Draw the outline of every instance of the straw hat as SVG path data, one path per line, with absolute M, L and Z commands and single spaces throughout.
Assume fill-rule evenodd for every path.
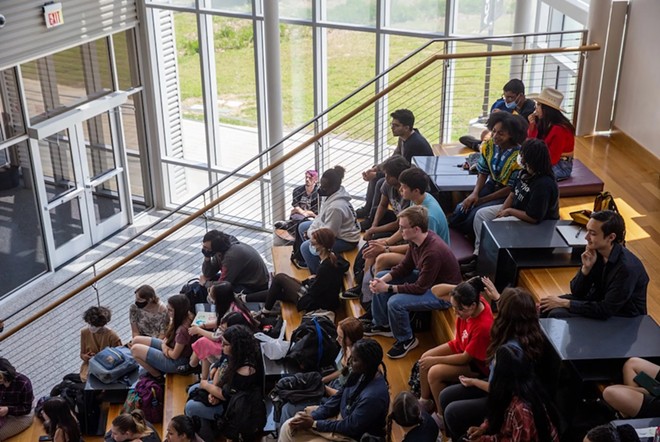
M 532 98 L 537 102 L 548 106 L 562 112 L 566 112 L 561 106 L 564 96 L 561 92 L 555 89 L 551 88 L 544 88 L 540 94 L 532 94 L 528 95 L 528 98 Z

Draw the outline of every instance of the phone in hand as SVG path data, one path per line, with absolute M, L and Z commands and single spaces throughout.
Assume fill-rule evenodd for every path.
M 38 440 L 40 441 L 38 442 L 48 441 L 52 441 L 53 439 L 48 435 L 41 435 Z
M 640 372 L 633 380 L 637 384 L 648 391 L 652 396 L 656 397 L 660 397 L 660 382 L 650 376 L 644 372 Z

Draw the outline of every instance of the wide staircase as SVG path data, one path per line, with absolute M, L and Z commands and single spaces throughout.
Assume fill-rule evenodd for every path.
M 561 47 L 559 35 L 553 44 L 502 53 L 479 54 L 453 53 L 446 41 L 431 42 L 396 64 L 385 75 L 375 79 L 236 170 L 226 173 L 217 184 L 192 197 L 168 215 L 70 279 L 62 286 L 48 293 L 49 305 L 35 313 L 28 310 L 12 313 L 12 322 L 0 339 L 9 349 L 7 357 L 12 358 L 17 338 L 27 343 L 33 322 L 63 306 L 84 299 L 89 303 L 107 305 L 117 298 L 117 287 L 132 286 L 124 281 L 136 273 L 132 265 L 134 259 L 152 257 L 155 251 L 168 257 L 175 249 L 180 255 L 179 266 L 160 279 L 147 281 L 163 294 L 175 293 L 181 284 L 198 273 L 199 253 L 187 253 L 178 245 L 193 237 L 196 245 L 204 231 L 215 228 L 234 234 L 260 251 L 275 273 L 286 273 L 301 280 L 310 275 L 290 264 L 291 247 L 273 240 L 271 226 L 275 220 L 285 218 L 289 208 L 291 191 L 311 166 L 321 171 L 340 163 L 348 169 L 344 185 L 352 195 L 363 195 L 365 185 L 358 172 L 389 156 L 393 143 L 388 138 L 388 112 L 398 108 L 418 109 L 416 126 L 430 140 L 435 140 L 434 149 L 438 155 L 469 155 L 469 150 L 451 142 L 470 130 L 467 120 L 483 113 L 483 97 L 453 97 L 454 109 L 447 101 L 450 78 L 463 74 L 465 83 L 473 82 L 475 90 L 483 86 L 468 75 L 489 58 L 506 67 L 503 80 L 485 101 L 493 101 L 499 93 L 499 85 L 506 81 L 513 60 L 523 57 L 529 67 L 536 66 L 553 52 L 578 59 L 584 51 L 596 49 L 588 46 L 580 49 Z M 453 338 L 454 320 L 453 310 L 433 311 L 430 331 L 418 334 L 421 344 L 402 359 L 392 360 L 385 358 L 392 397 L 406 389 L 411 367 L 424 351 Z M 631 232 L 643 240 L 644 225 L 639 222 L 641 208 L 637 203 L 632 207 L 618 198 L 635 201 L 634 191 L 621 185 L 622 180 L 599 161 L 606 149 L 589 138 L 577 139 L 576 155 L 605 182 L 605 189 L 613 191 Z M 525 287 L 537 298 L 565 293 L 576 268 L 538 268 L 522 270 L 514 284 Z M 170 375 L 166 377 L 164 420 L 157 428 L 161 435 L 172 417 L 182 413 L 187 398 L 186 387 L 195 380 L 192 376 Z M 568 212 L 593 205 L 593 195 L 561 197 L 561 217 L 568 220 Z M 301 317 L 295 306 L 283 303 L 281 311 L 287 322 L 287 338 L 300 323 Z M 658 256 L 656 243 L 641 242 L 639 247 L 631 246 L 646 263 Z M 364 312 L 358 300 L 346 301 L 338 317 L 360 317 Z M 34 441 L 44 430 L 36 419 L 33 427 L 8 441 Z M 653 281 L 648 293 L 656 293 L 648 305 L 655 320 L 660 319 L 657 282 Z M 121 410 L 117 404 L 102 404 L 107 414 L 106 427 Z M 268 193 L 270 204 L 265 208 L 257 204 L 247 204 L 255 194 Z M 459 249 L 460 235 L 451 240 L 458 259 L 466 258 L 471 245 Z M 392 339 L 376 337 L 386 351 L 392 345 Z M 564 86 L 575 93 L 578 79 L 577 75 Z M 348 271 L 345 282 L 346 289 L 353 286 L 352 271 Z M 65 336 L 60 340 L 75 348 L 77 340 Z M 71 366 L 70 362 L 52 361 L 49 367 Z M 132 300 L 132 293 L 117 307 L 125 309 Z M 353 264 L 356 255 L 355 251 L 344 255 Z M 635 160 L 623 155 L 620 165 Z M 395 427 L 395 440 L 400 440 L 402 432 Z M 85 436 L 86 441 L 95 441 L 103 438 Z M 528 77 L 534 73 L 529 70 L 520 74 Z

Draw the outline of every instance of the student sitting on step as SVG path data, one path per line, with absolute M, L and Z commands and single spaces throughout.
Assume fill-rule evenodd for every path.
M 87 309 L 83 315 L 83 319 L 87 326 L 82 329 L 80 333 L 80 357 L 83 361 L 80 370 L 80 377 L 83 382 L 86 382 L 88 375 L 89 361 L 95 354 L 107 347 L 116 347 L 121 346 L 121 340 L 115 331 L 105 326 L 110 322 L 111 316 L 111 311 L 106 307 L 100 307 L 94 306 Z
M 603 399 L 612 407 L 620 413 L 623 418 L 633 418 L 638 419 L 645 418 L 660 417 L 660 366 L 640 358 L 631 358 L 623 365 L 623 385 L 610 385 L 603 391 Z M 646 378 L 647 382 L 645 386 L 639 377 L 641 373 L 645 373 L 640 378 Z

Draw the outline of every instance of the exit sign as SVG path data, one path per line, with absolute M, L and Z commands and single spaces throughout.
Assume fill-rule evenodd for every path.
M 62 3 L 51 3 L 44 6 L 44 15 L 46 26 L 48 29 L 56 27 L 64 24 L 63 14 L 62 9 Z

